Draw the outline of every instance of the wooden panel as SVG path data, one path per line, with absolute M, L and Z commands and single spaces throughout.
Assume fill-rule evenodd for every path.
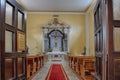
M 102 52 L 103 48 L 103 32 L 102 29 L 99 33 L 100 40 L 99 51 Z
M 17 34 L 17 51 L 25 51 L 25 34 L 23 33 L 18 31 Z
M 115 63 L 114 70 L 114 80 L 120 80 L 120 59 L 115 59 L 114 62 Z
M 119 8 L 120 4 L 119 6 L 120 1 L 118 0 L 109 0 L 107 1 L 108 9 L 108 36 L 109 34 L 108 39 L 108 46 L 109 44 L 108 49 L 108 80 L 119 80 L 120 78 L 119 76 L 118 78 L 119 74 L 119 60 L 117 61 L 116 59 L 120 59 L 120 54 L 119 41 L 120 43 L 119 38 L 119 29 L 117 28 L 120 28 L 120 19 L 119 14 L 120 16 Z
M 12 59 L 5 59 L 5 80 L 10 80 L 8 79 L 12 78 Z
M 96 57 L 96 71 L 98 76 L 100 80 L 102 79 L 102 57 Z
M 103 43 L 106 43 L 105 39 L 106 39 L 106 33 L 104 29 L 106 29 L 105 26 L 106 28 L 106 24 L 104 24 L 105 22 L 106 17 L 105 19 L 105 17 L 106 13 L 104 12 L 106 7 L 105 2 L 105 0 L 98 0 L 98 4 L 96 5 L 96 9 L 94 15 L 95 27 L 94 25 L 95 29 L 95 34 L 94 32 L 95 38 L 95 58 L 96 56 L 95 61 L 95 66 L 96 64 L 95 68 L 96 72 L 95 71 L 95 76 L 97 80 L 105 80 L 105 75 L 102 74 L 106 74 L 104 70 L 106 70 L 105 67 L 106 69 L 105 65 L 106 67 L 105 57 L 105 53 L 106 55 L 104 47 L 107 48 L 105 46 L 107 45 Z M 104 33 L 105 35 L 103 35 Z
M 114 51 L 120 51 L 120 43 L 119 45 L 120 39 L 120 28 L 118 27 L 114 27 L 114 31 L 113 29 L 114 33 L 113 32 L 114 36 Z
M 18 65 L 18 75 L 21 75 L 22 74 L 23 66 L 22 58 L 18 58 L 17 67 Z
M 16 0 L 0 0 L 0 63 L 1 61 L 0 66 L 0 74 L 1 72 L 0 80 L 9 80 L 11 78 L 15 80 L 24 80 L 19 75 L 20 74 L 22 73 L 22 76 L 23 76 L 25 80 L 25 73 L 23 73 L 22 72 L 21 61 L 19 63 L 19 59 L 17 62 L 17 58 L 20 58 L 21 56 L 25 58 L 25 56 L 24 54 L 24 57 L 22 53 L 16 54 L 18 53 L 17 50 L 17 31 L 20 31 L 20 30 L 17 29 L 17 23 L 18 25 L 17 20 L 18 16 L 17 15 L 18 10 L 22 12 L 25 16 L 24 10 L 17 2 Z M 25 29 L 25 17 L 23 17 L 24 21 L 23 24 Z M 25 30 L 23 31 L 20 32 L 23 32 L 25 36 L 26 35 Z M 25 65 L 25 60 L 24 58 L 24 62 L 23 65 Z M 12 33 L 10 33 L 6 32 L 8 31 Z M 26 45 L 26 43 L 23 44 Z M 25 51 L 23 52 L 25 53 Z M 24 70 L 25 72 L 25 69 Z

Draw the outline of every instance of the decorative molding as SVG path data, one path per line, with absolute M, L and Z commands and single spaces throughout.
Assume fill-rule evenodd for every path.
M 89 8 L 85 13 L 86 14 L 87 14 L 93 9 L 94 9 L 95 6 L 97 2 L 97 0 L 94 0 Z
M 61 51 L 68 52 L 69 49 L 68 48 L 69 42 L 68 44 L 69 39 L 68 41 L 67 39 L 68 39 L 68 34 L 69 32 L 70 26 L 66 23 L 56 18 L 54 18 L 52 19 L 46 23 L 42 25 L 43 37 L 45 39 L 43 39 L 44 43 L 43 41 L 44 44 L 43 43 L 44 49 L 43 47 L 43 52 L 48 52 L 46 50 L 48 49 L 46 48 L 51 49 L 52 49 L 54 53 L 55 50 L 56 52 L 58 47 L 53 48 L 55 47 L 51 47 L 53 46 L 49 43 L 51 42 L 50 39 L 51 41 L 50 37 L 47 37 L 51 35 L 48 35 L 52 33 L 51 32 L 55 31 L 59 32 L 58 31 L 62 34 L 63 34 L 62 40 L 60 48 L 60 51 L 63 50 Z M 67 41 L 67 43 L 64 45 L 63 44 L 65 40 L 66 40 L 67 40 Z M 49 41 L 45 42 L 44 40 L 46 40 L 47 39 Z M 57 34 L 55 32 L 55 34 L 57 38 Z M 49 46 L 45 48 L 45 45 Z M 67 35 L 66 37 L 63 35 Z M 67 46 L 67 48 L 64 47 Z M 54 43 L 53 41 L 52 43 Z
M 84 15 L 86 13 L 84 12 L 27 12 L 27 14 L 73 14 L 80 15 L 78 14 Z
M 46 23 L 42 25 L 43 27 L 42 28 L 57 29 L 69 28 L 71 26 L 66 23 L 62 21 L 57 18 L 54 18 L 52 19 Z

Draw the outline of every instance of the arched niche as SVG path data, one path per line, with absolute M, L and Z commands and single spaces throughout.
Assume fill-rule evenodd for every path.
M 43 52 L 52 52 L 56 51 L 61 52 L 69 52 L 69 46 L 68 48 L 69 44 L 69 38 L 68 40 L 69 36 L 69 32 L 70 26 L 62 21 L 56 18 L 55 18 L 51 20 L 42 26 L 43 34 Z
M 49 45 L 49 49 L 52 49 L 52 51 L 63 51 L 63 47 L 64 35 L 60 30 L 52 30 L 49 34 L 48 32 Z

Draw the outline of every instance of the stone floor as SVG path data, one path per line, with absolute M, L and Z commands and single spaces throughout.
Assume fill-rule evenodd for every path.
M 81 80 L 79 78 L 68 65 L 69 64 L 65 61 L 64 60 L 60 61 L 56 61 L 54 62 L 50 60 L 51 61 L 46 62 L 44 66 L 44 68 L 43 66 L 40 70 L 35 76 L 32 80 L 45 80 L 45 79 L 47 75 L 51 64 L 62 64 L 69 79 L 70 80 Z

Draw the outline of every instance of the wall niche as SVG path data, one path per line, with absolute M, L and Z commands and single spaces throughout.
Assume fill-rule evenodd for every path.
M 43 52 L 68 52 L 69 48 L 68 46 L 69 44 L 69 32 L 70 26 L 67 24 L 63 22 L 57 18 L 56 17 L 54 18 L 42 26 L 43 34 L 43 43 L 44 41 L 43 46 L 44 47 Z

